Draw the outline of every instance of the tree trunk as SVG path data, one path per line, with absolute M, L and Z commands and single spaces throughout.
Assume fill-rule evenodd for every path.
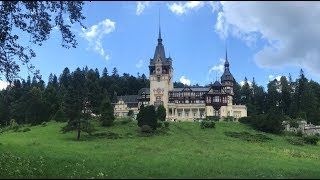
M 80 138 L 80 131 L 81 133 L 80 124 L 80 119 L 78 122 L 78 129 L 77 127 L 78 131 L 77 140 L 81 139 Z

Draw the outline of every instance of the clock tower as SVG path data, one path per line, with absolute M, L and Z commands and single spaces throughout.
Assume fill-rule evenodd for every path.
M 151 105 L 155 105 L 156 107 L 162 104 L 165 108 L 168 115 L 168 99 L 169 91 L 174 89 L 173 88 L 173 75 L 172 60 L 170 56 L 167 59 L 165 56 L 165 52 L 163 44 L 162 45 L 161 30 L 159 26 L 159 32 L 158 43 L 155 50 L 154 57 L 150 59 L 149 71 L 150 77 L 149 76 L 150 82 L 150 103 Z

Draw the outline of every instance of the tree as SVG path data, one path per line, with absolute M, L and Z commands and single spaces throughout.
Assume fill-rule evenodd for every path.
M 291 90 L 289 84 L 289 82 L 288 82 L 286 77 L 284 76 L 283 75 L 280 79 L 280 85 L 281 89 L 280 96 L 280 106 L 282 110 L 284 113 L 284 114 L 288 115 L 289 113 L 289 109 L 291 102 L 291 92 L 290 94 Z
M 62 46 L 66 48 L 76 47 L 77 43 L 75 36 L 70 29 L 71 27 L 69 23 L 73 24 L 77 22 L 84 28 L 86 27 L 80 22 L 86 18 L 82 14 L 82 7 L 84 3 L 80 1 L 5 1 L 1 1 L 0 8 L 0 66 L 0 73 L 3 74 L 10 83 L 17 75 L 20 70 L 20 64 L 27 65 L 27 68 L 37 76 L 38 76 L 39 72 L 38 70 L 34 71 L 34 66 L 30 62 L 31 58 L 35 57 L 36 55 L 31 46 L 25 46 L 19 43 L 19 36 L 25 36 L 30 37 L 29 43 L 40 45 L 49 38 L 50 32 L 57 26 L 62 36 Z M 63 16 L 68 16 L 70 22 L 64 21 Z M 20 62 L 16 62 L 17 58 Z
M 116 67 L 114 67 L 112 72 L 112 76 L 117 77 L 119 76 L 118 71 Z
M 132 118 L 134 114 L 133 110 L 129 110 L 127 114 L 127 116 L 131 117 Z
M 139 111 L 137 119 L 138 121 L 138 126 L 141 127 L 144 125 L 146 125 L 150 126 L 154 131 L 157 127 L 157 114 L 155 108 L 155 106 L 151 105 L 144 107 L 140 107 L 140 111 Z
M 90 118 L 89 112 L 87 108 L 87 97 L 88 91 L 85 85 L 86 83 L 85 74 L 79 69 L 81 68 L 77 68 L 71 75 L 71 78 L 69 86 L 67 88 L 66 96 L 64 100 L 64 111 L 69 119 L 69 120 L 66 126 L 62 128 L 62 132 L 66 132 L 74 130 L 78 131 L 77 136 L 77 140 L 81 139 L 80 138 L 81 131 L 88 132 L 86 133 L 91 133 L 93 129 L 89 121 L 89 116 Z
M 115 118 L 114 116 L 114 112 L 113 108 L 111 104 L 108 96 L 105 96 L 105 97 L 101 104 L 101 111 L 100 109 L 101 113 L 100 120 L 102 124 L 102 126 L 110 126 L 112 125 Z
M 165 121 L 166 119 L 166 110 L 163 105 L 159 105 L 157 109 L 157 119 L 161 121 Z

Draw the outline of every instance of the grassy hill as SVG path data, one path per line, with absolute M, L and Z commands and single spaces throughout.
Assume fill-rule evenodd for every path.
M 150 137 L 144 137 L 140 135 L 139 130 L 135 122 L 127 124 L 116 123 L 113 127 L 106 128 L 98 127 L 98 132 L 109 132 L 108 136 L 101 137 L 82 135 L 81 141 L 75 141 L 76 133 L 72 132 L 64 134 L 59 131 L 65 123 L 49 122 L 46 127 L 38 126 L 30 127 L 31 131 L 25 132 L 14 132 L 10 131 L 0 134 L 0 178 L 131 178 L 320 178 L 320 147 L 311 145 L 295 146 L 288 143 L 285 136 L 264 134 L 271 139 L 264 142 L 254 142 L 228 136 L 225 132 L 247 132 L 253 135 L 260 133 L 240 123 L 226 122 L 218 122 L 215 129 L 200 129 L 199 123 L 170 123 L 170 130 L 165 132 L 159 132 L 155 135 Z

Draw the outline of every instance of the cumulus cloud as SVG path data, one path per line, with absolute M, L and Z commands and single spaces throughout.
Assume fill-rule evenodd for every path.
M 280 80 L 282 76 L 280 75 L 276 76 L 270 75 L 268 76 L 269 80 L 269 81 L 273 81 L 275 78 L 277 81 L 281 81 Z M 285 76 L 288 81 L 290 79 L 286 76 Z
M 185 85 L 190 85 L 190 80 L 186 78 L 184 77 L 186 76 L 182 76 L 180 79 L 180 82 L 184 84 Z
M 82 33 L 81 31 L 80 36 L 86 39 L 89 43 L 89 47 L 88 49 L 92 50 L 99 54 L 107 61 L 110 59 L 110 55 L 106 54 L 106 53 L 102 45 L 102 40 L 104 36 L 114 31 L 115 29 L 115 22 L 114 22 L 109 19 L 105 19 L 97 24 L 92 26 L 89 28 L 87 30 L 82 28 Z
M 150 2 L 148 1 L 143 1 L 145 2 L 139 1 L 137 2 L 136 15 L 138 16 L 142 14 L 145 8 L 147 8 L 150 4 Z
M 187 1 L 189 2 L 180 3 L 182 2 L 169 4 L 168 5 L 169 10 L 177 15 L 181 15 L 184 14 L 193 9 L 198 9 L 205 5 L 205 2 L 199 1 Z M 210 3 L 208 2 L 206 3 L 212 6 L 212 8 L 214 8 L 214 3 Z
M 139 60 L 139 61 L 136 65 L 137 68 L 141 68 L 143 65 L 143 60 Z
M 214 71 L 217 71 L 219 73 L 223 73 L 224 69 L 224 67 L 225 59 L 220 58 L 219 63 L 219 64 L 214 66 L 211 68 L 210 68 L 208 73 L 210 74 Z
M 240 84 L 238 85 L 243 86 L 245 83 L 245 81 L 242 81 L 238 83 Z M 249 81 L 247 81 L 250 87 L 252 87 L 252 82 L 248 80 Z
M 320 17 L 320 4 L 316 2 L 255 2 L 251 1 L 241 3 L 228 1 L 220 3 L 221 7 L 217 19 L 215 30 L 221 37 L 226 38 L 229 34 L 243 40 L 249 44 L 254 43 L 258 40 L 264 40 L 265 44 L 254 56 L 254 61 L 259 67 L 266 68 L 275 68 L 287 66 L 301 66 L 320 76 L 320 47 L 318 43 L 320 40 L 320 35 L 318 31 L 320 27 L 318 20 Z
M 4 89 L 10 84 L 8 82 L 1 80 L 0 81 L 0 90 Z

